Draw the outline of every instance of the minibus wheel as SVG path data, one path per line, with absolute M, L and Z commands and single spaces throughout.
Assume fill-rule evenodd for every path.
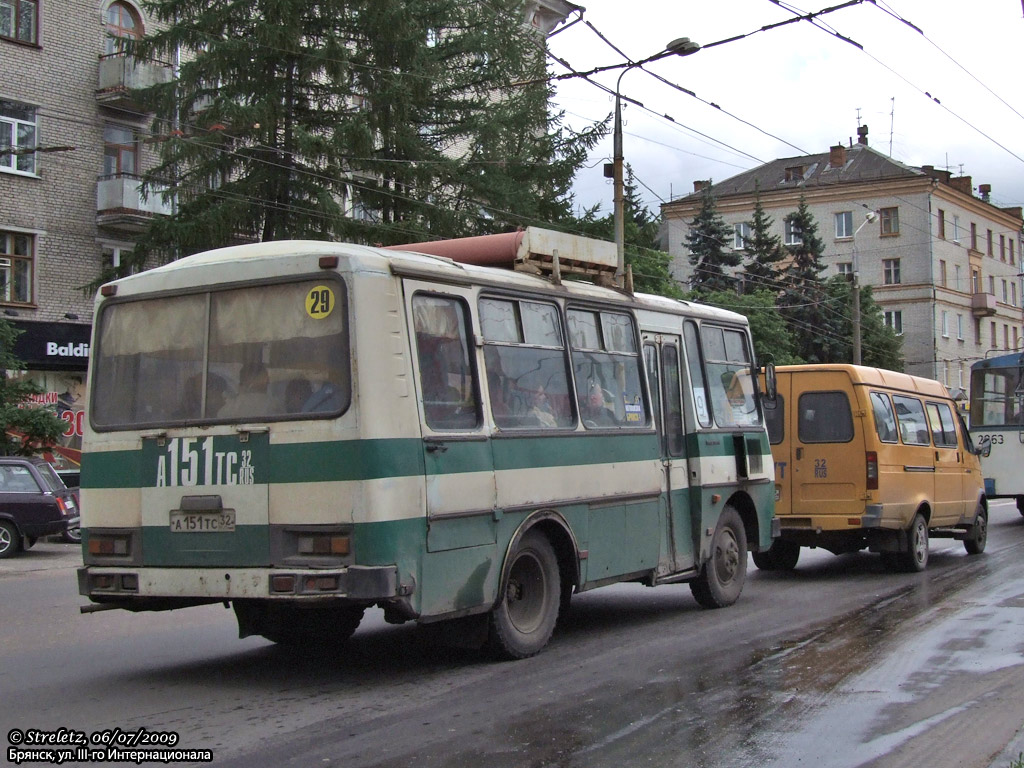
M 533 529 L 526 533 L 512 552 L 499 601 L 491 612 L 488 642 L 489 650 L 500 658 L 512 660 L 525 658 L 540 652 L 550 639 L 559 615 L 562 596 L 561 577 L 557 559 L 551 543 L 541 531 Z
M 776 539 L 768 550 L 753 553 L 753 559 L 756 566 L 761 570 L 771 571 L 775 570 L 786 571 L 792 570 L 796 567 L 800 554 L 800 546 L 792 542 Z
M 725 505 L 712 538 L 710 558 L 703 564 L 699 577 L 690 583 L 691 592 L 699 604 L 706 608 L 720 608 L 733 604 L 738 598 L 744 586 L 747 560 L 747 543 L 743 523 L 737 511 L 731 505 Z
M 926 569 L 929 555 L 928 528 L 926 520 L 921 513 L 916 513 L 907 532 L 907 550 L 898 553 L 898 562 L 902 570 L 906 572 L 919 572 Z
M 964 539 L 964 546 L 967 553 L 971 555 L 981 554 L 984 550 L 987 542 L 987 525 L 988 521 L 987 512 L 983 505 L 979 504 L 976 514 L 974 522 L 969 531 L 968 537 Z

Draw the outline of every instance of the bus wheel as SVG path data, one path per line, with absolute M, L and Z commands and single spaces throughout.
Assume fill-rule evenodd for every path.
M 928 530 L 927 523 L 923 515 L 916 513 L 907 534 L 908 541 L 906 550 L 898 553 L 898 562 L 903 572 L 919 572 L 925 570 L 928 561 L 929 553 Z
M 20 534 L 12 522 L 0 520 L 0 559 L 11 557 L 20 551 L 22 546 Z
M 753 553 L 753 559 L 755 564 L 759 569 L 769 571 L 777 570 L 784 571 L 792 570 L 796 567 L 800 554 L 800 546 L 791 542 L 776 539 L 768 550 Z
M 747 546 L 744 526 L 740 517 L 733 507 L 726 505 L 720 517 L 711 544 L 711 558 L 704 563 L 698 578 L 690 583 L 691 591 L 698 603 L 705 608 L 718 608 L 730 605 L 738 599 L 744 585 L 747 560 Z
M 988 523 L 987 512 L 983 506 L 979 505 L 974 522 L 969 531 L 968 537 L 964 539 L 964 546 L 967 553 L 971 555 L 981 554 L 984 550 L 987 542 L 987 525 Z
M 558 618 L 562 593 L 560 573 L 556 556 L 550 542 L 540 531 L 532 530 L 526 533 L 513 553 L 501 599 L 491 612 L 488 645 L 493 654 L 505 659 L 521 659 L 534 655 L 543 649 L 550 638 Z

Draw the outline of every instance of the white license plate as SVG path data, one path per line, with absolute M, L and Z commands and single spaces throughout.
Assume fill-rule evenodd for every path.
M 235 514 L 233 510 L 226 510 L 221 512 L 211 513 L 198 513 L 170 512 L 170 532 L 233 532 L 235 528 Z

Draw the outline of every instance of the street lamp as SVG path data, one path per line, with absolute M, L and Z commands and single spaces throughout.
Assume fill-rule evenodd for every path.
M 622 77 L 630 70 L 672 55 L 687 56 L 700 50 L 700 45 L 684 37 L 671 41 L 664 50 L 652 56 L 624 67 L 618 78 L 615 90 L 615 106 L 613 136 L 614 219 L 614 232 L 617 256 L 616 279 L 621 286 L 624 272 L 624 195 L 621 102 L 620 88 Z
M 855 231 L 852 238 L 852 278 L 852 319 L 853 341 L 853 364 L 860 365 L 862 360 L 861 349 L 861 326 L 860 303 L 859 272 L 859 267 L 857 254 L 856 237 L 859 232 L 866 224 L 874 222 L 877 218 L 877 211 L 868 211 L 865 215 L 865 221 L 861 223 Z

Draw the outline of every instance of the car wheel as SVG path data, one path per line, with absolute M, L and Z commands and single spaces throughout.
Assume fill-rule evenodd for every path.
M 68 543 L 81 544 L 81 529 L 79 525 L 74 525 L 76 526 L 67 528 L 61 535 L 63 541 Z
M 547 537 L 539 531 L 531 530 L 525 534 L 511 555 L 511 560 L 499 602 L 491 612 L 488 642 L 489 650 L 501 659 L 522 659 L 536 654 L 541 651 L 550 639 L 560 612 L 560 605 L 564 597 L 557 557 Z
M 753 553 L 753 560 L 758 569 L 772 571 L 778 570 L 785 571 L 793 570 L 796 566 L 800 555 L 800 546 L 791 542 L 776 539 L 767 551 Z
M 907 532 L 907 550 L 898 553 L 898 561 L 902 570 L 906 572 L 919 572 L 926 569 L 929 555 L 928 529 L 926 520 L 922 514 L 916 513 Z
M 698 578 L 690 583 L 691 592 L 699 604 L 706 608 L 718 608 L 730 605 L 737 600 L 744 586 L 747 561 L 747 547 L 745 531 L 741 518 L 734 508 L 727 505 L 720 516 L 711 544 L 711 557 L 703 565 Z
M 22 544 L 20 535 L 16 527 L 9 521 L 0 520 L 0 559 L 11 557 L 18 553 L 21 549 Z
M 967 553 L 971 555 L 981 554 L 984 550 L 987 542 L 987 525 L 988 521 L 987 512 L 984 507 L 979 505 L 976 514 L 974 522 L 970 529 L 968 537 L 964 539 L 964 546 Z

